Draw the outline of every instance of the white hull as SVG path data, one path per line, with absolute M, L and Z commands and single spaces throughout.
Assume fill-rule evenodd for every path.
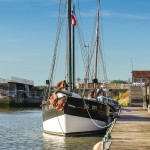
M 57 134 L 63 134 L 61 135 L 69 134 L 73 134 L 88 133 L 97 131 L 105 129 L 104 128 L 105 125 L 106 127 L 106 122 L 95 120 L 91 120 L 93 119 L 86 118 L 64 114 L 60 116 L 52 118 L 43 122 L 43 126 L 44 130 L 46 133 Z M 101 126 L 103 128 L 100 128 Z M 100 127 L 98 127 L 99 125 Z

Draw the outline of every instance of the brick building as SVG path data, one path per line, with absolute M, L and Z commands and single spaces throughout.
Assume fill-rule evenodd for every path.
M 143 81 L 141 82 L 149 83 L 150 81 L 150 71 L 143 71 L 135 70 L 137 71 L 133 70 L 132 73 L 132 81 L 134 82 L 138 82 Z

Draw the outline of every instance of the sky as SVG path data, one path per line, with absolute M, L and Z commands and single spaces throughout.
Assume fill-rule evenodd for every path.
M 34 81 L 35 85 L 44 85 L 49 75 L 50 67 L 52 60 L 55 39 L 55 35 L 57 27 L 57 20 L 59 0 L 0 0 L 0 78 L 8 79 L 12 76 L 32 80 Z M 128 80 L 131 76 L 131 70 L 150 70 L 150 0 L 101 0 L 101 19 L 104 59 L 105 57 L 108 80 Z M 72 0 L 76 4 L 80 3 L 80 7 L 82 22 L 83 32 L 85 36 L 86 44 L 90 43 L 90 34 L 92 30 L 91 25 L 93 20 L 95 9 L 95 4 L 94 0 Z M 61 66 L 60 68 L 59 78 L 61 78 Z M 64 52 L 59 52 L 62 57 Z

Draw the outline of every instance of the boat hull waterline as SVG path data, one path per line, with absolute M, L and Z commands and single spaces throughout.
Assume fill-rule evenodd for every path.
M 91 134 L 95 132 L 103 129 L 103 128 L 101 129 L 94 124 L 93 121 L 97 122 L 95 123 L 102 127 L 106 126 L 106 122 L 95 120 L 92 121 L 91 119 L 87 118 L 80 117 L 68 115 L 61 115 L 63 116 L 56 117 L 43 122 L 44 133 L 45 132 L 51 134 L 65 135 L 78 134 Z
M 51 134 L 64 135 L 73 135 L 92 134 L 96 132 L 104 130 L 109 123 L 108 120 L 110 119 L 109 117 L 109 113 L 110 109 L 108 105 L 105 105 L 95 101 L 86 100 L 84 101 L 79 98 L 75 98 L 71 97 L 73 98 L 68 98 L 67 104 L 65 106 L 63 111 L 58 111 L 54 109 L 51 108 L 50 104 L 44 105 L 43 104 L 42 110 L 43 120 L 43 124 L 44 132 Z

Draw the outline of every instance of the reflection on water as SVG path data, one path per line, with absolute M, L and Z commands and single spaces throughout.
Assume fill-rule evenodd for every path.
M 0 143 L 1 141 L 0 148 L 2 150 L 31 150 L 31 149 L 38 150 L 91 150 L 95 144 L 99 141 L 100 141 L 100 136 L 94 136 L 88 137 L 90 136 L 80 137 L 67 137 L 61 136 L 51 135 L 44 133 L 43 134 L 42 121 L 41 110 L 36 109 L 34 110 L 28 110 L 0 112 Z
M 99 141 L 100 141 L 100 136 L 93 136 L 87 137 L 89 136 L 82 137 L 84 136 L 80 137 L 67 137 L 54 135 L 50 135 L 45 133 L 43 133 L 43 143 L 42 147 L 47 150 L 51 148 L 51 149 L 68 150 L 91 150 L 95 144 Z

